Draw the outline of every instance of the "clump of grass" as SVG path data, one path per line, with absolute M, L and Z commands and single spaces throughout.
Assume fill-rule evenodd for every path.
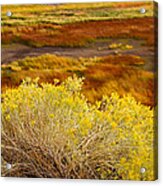
M 128 66 L 140 66 L 145 64 L 145 60 L 139 56 L 134 55 L 130 55 L 120 54 L 118 55 L 111 55 L 103 57 L 102 65 L 103 64 L 111 64 L 123 66 L 125 65 Z
M 112 50 L 113 49 L 117 49 L 126 50 L 131 49 L 134 47 L 132 45 L 119 43 L 113 43 L 109 45 L 108 48 Z
M 154 140 L 153 110 L 148 107 L 136 102 L 135 99 L 128 95 L 121 98 L 115 92 L 109 97 L 104 96 L 102 100 L 93 105 L 89 104 L 84 96 L 80 93 L 83 82 L 83 78 L 78 79 L 75 75 L 73 78 L 69 77 L 66 81 L 58 85 L 59 80 L 54 80 L 54 85 L 50 84 L 38 84 L 38 78 L 34 80 L 27 78 L 17 89 L 9 89 L 2 96 L 3 101 L 2 108 L 2 176 L 25 177 L 65 178 L 104 179 L 123 179 L 146 180 L 151 180 L 155 179 L 153 150 Z M 145 167 L 147 171 L 143 176 L 140 173 L 140 167 Z M 6 163 L 10 163 L 13 167 L 9 170 L 6 170 Z
M 61 70 L 65 71 L 69 69 L 73 70 L 78 69 L 80 68 L 81 70 L 86 68 L 88 65 L 101 61 L 101 58 L 94 57 L 92 58 L 82 58 L 80 57 L 79 59 L 68 57 L 60 56 L 49 54 L 47 54 L 49 53 L 34 57 L 30 57 L 28 56 L 22 59 L 19 59 L 8 64 L 3 64 L 2 67 L 3 70 L 9 69 L 13 71 L 30 70 L 36 69 L 39 70 Z

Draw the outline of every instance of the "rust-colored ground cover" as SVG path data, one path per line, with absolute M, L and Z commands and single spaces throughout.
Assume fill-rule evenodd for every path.
M 98 64 L 93 66 L 89 68 L 85 71 L 85 75 L 86 79 L 84 89 L 84 93 L 88 99 L 92 102 L 101 99 L 102 95 L 109 95 L 113 92 L 118 92 L 121 96 L 123 95 L 130 94 L 135 97 L 138 101 L 144 104 L 149 106 L 153 106 L 155 105 L 154 94 L 154 77 L 152 73 L 150 72 L 145 71 L 136 69 L 132 67 L 126 66 L 116 65 L 110 64 L 104 63 L 106 64 Z
M 113 92 L 118 92 L 121 96 L 123 95 L 130 94 L 136 98 L 136 100 L 146 105 L 153 106 L 155 105 L 154 94 L 154 76 L 152 72 L 148 72 L 141 69 L 141 65 L 144 65 L 145 61 L 141 57 L 132 55 L 120 55 L 111 55 L 99 58 L 86 58 L 78 59 L 62 57 L 58 57 L 54 55 L 45 55 L 31 58 L 29 57 L 6 65 L 2 65 L 2 91 L 5 91 L 6 88 L 16 87 L 27 77 L 35 78 L 40 77 L 39 83 L 46 82 L 53 83 L 55 78 L 57 78 L 61 81 L 74 74 L 80 77 L 82 76 L 85 77 L 85 81 L 83 89 L 83 92 L 91 103 L 101 99 L 103 95 L 109 95 Z
M 72 47 L 79 46 L 86 46 L 88 42 L 92 42 L 99 38 L 109 38 L 107 37 L 115 38 L 134 38 L 141 39 L 145 40 L 147 45 L 154 45 L 154 27 L 155 19 L 149 17 L 147 18 L 120 19 L 105 21 L 93 21 L 76 23 L 68 24 L 61 26 L 56 25 L 52 24 L 45 24 L 30 26 L 23 26 L 15 27 L 14 30 L 10 29 L 8 25 L 3 27 L 9 30 L 2 33 L 2 42 L 6 44 L 15 42 L 19 43 L 23 43 L 28 45 L 41 47 L 42 46 L 68 46 Z

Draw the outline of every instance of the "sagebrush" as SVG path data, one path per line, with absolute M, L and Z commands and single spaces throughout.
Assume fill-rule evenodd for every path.
M 150 180 L 154 180 L 154 134 L 153 109 L 136 102 L 134 98 L 129 95 L 120 98 L 117 93 L 113 93 L 110 97 L 104 96 L 102 100 L 91 105 L 81 93 L 81 88 L 83 83 L 83 79 L 72 76 L 60 84 L 59 80 L 54 80 L 54 84 L 38 83 L 38 79 L 32 80 L 28 77 L 18 88 L 12 89 L 8 89 L 2 96 L 2 176 L 41 177 L 70 178 L 101 179 L 123 179 Z M 145 167 L 147 171 L 143 174 L 140 173 L 140 167 Z M 13 168 L 6 170 L 6 163 L 11 163 Z

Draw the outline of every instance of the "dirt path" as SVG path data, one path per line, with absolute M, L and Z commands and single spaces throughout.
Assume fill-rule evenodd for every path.
M 2 64 L 9 63 L 16 60 L 24 58 L 28 56 L 38 56 L 47 53 L 64 56 L 75 57 L 75 58 L 82 57 L 83 57 L 105 56 L 119 52 L 123 54 L 130 54 L 140 56 L 146 60 L 146 63 L 143 68 L 144 70 L 153 71 L 154 63 L 154 53 L 151 47 L 145 46 L 143 44 L 144 42 L 140 40 L 132 39 L 128 39 L 127 41 L 124 39 L 106 39 L 104 40 L 98 40 L 95 42 L 90 44 L 86 47 L 80 48 L 74 48 L 64 47 L 66 48 L 60 47 L 49 47 L 33 48 L 23 45 L 15 44 L 8 47 L 7 46 L 3 47 L 2 48 Z M 125 50 L 116 50 L 118 49 L 110 50 L 108 49 L 108 45 L 115 42 L 115 43 L 119 43 L 128 44 L 133 46 L 133 49 Z

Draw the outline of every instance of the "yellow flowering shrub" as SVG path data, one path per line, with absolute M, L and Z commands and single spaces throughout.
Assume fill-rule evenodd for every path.
M 40 177 L 79 178 L 92 179 L 115 179 L 155 180 L 154 163 L 154 134 L 153 109 L 136 102 L 134 98 L 129 95 L 120 98 L 117 93 L 113 93 L 110 97 L 104 96 L 102 100 L 98 101 L 94 104 L 89 103 L 85 97 L 81 93 L 83 79 L 73 76 L 61 83 L 55 80 L 53 85 L 46 83 L 38 84 L 37 80 L 26 79 L 17 89 L 8 89 L 2 96 L 2 176 Z M 11 163 L 13 168 L 6 170 L 5 165 L 6 162 Z M 146 169 L 146 173 L 139 173 L 142 166 Z

